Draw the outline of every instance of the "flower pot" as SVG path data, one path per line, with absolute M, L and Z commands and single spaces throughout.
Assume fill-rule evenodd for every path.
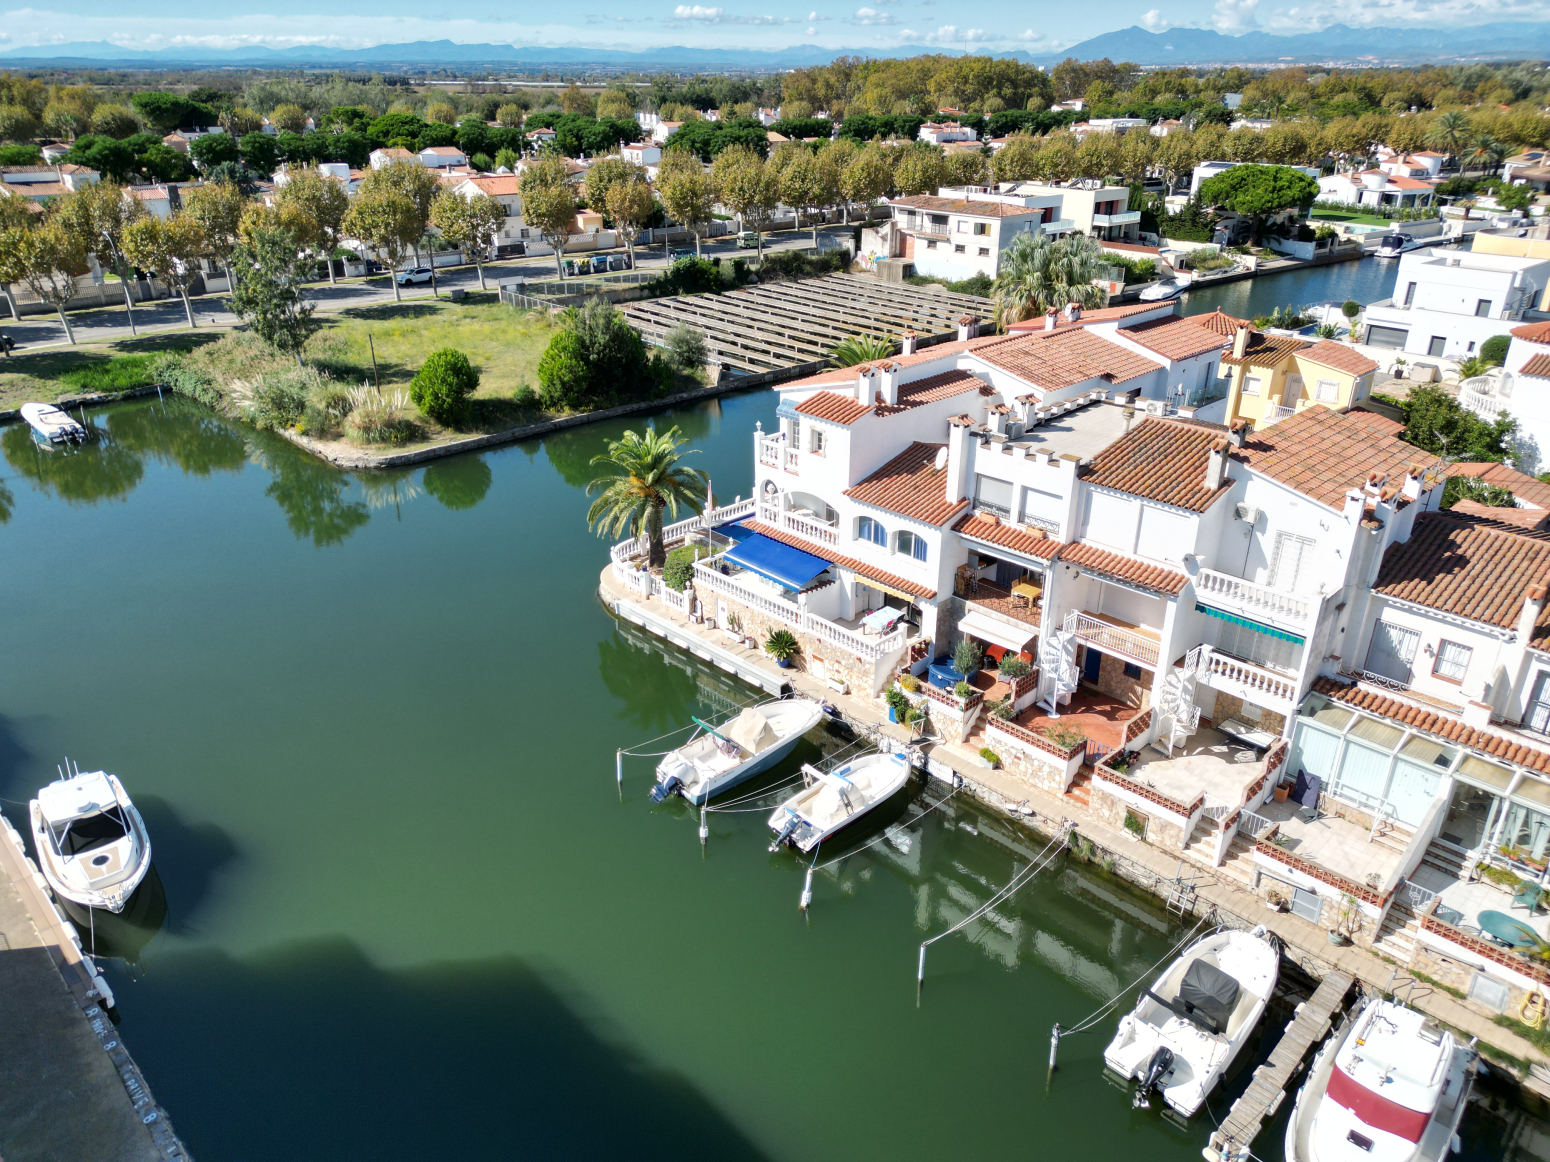
M 1275 802 L 1285 802 L 1289 795 L 1290 788 L 1284 785 L 1278 785 L 1274 790 L 1273 794 Z
M 1351 944 L 1351 938 L 1342 933 L 1332 931 L 1328 933 L 1329 943 L 1336 946 L 1347 946 Z
M 890 706 L 888 709 L 888 718 L 891 723 L 897 723 L 900 721 L 897 708 Z
M 786 657 L 778 657 L 775 659 L 778 667 L 783 669 L 790 668 L 791 664 L 791 660 Z

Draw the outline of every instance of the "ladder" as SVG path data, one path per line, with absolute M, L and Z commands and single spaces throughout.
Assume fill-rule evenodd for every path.
M 1053 717 L 1057 717 L 1061 697 L 1076 690 L 1078 686 L 1078 673 L 1076 663 L 1076 635 L 1063 629 L 1052 629 L 1042 637 L 1040 645 L 1041 685 L 1045 687 L 1045 695 L 1038 704 Z
M 1178 872 L 1172 882 L 1165 904 L 1166 911 L 1183 917 L 1193 912 L 1197 894 L 1197 888 L 1194 882 L 1194 871 L 1191 867 L 1188 879 L 1184 879 Z M 1181 861 L 1179 871 L 1183 872 L 1183 865 Z

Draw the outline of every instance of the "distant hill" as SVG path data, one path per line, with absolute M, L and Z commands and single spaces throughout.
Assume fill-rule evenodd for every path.
M 713 69 L 777 70 L 826 64 L 842 55 L 901 58 L 930 53 L 965 55 L 960 51 L 908 44 L 891 49 L 829 49 L 807 44 L 772 51 L 672 47 L 635 51 L 567 46 L 557 47 L 459 43 L 443 40 L 378 45 L 359 49 L 306 46 L 277 50 L 260 46 L 225 49 L 185 47 L 140 51 L 104 42 L 82 42 L 14 48 L 0 53 L 0 63 L 148 67 L 212 64 L 269 67 L 361 67 L 458 65 L 527 66 L 602 66 L 651 69 L 674 67 Z M 1095 37 L 1060 52 L 1034 55 L 1022 50 L 988 54 L 1049 67 L 1068 57 L 1089 60 L 1106 57 L 1155 66 L 1300 63 L 1400 63 L 1424 60 L 1527 59 L 1550 57 L 1550 23 L 1498 23 L 1446 29 L 1330 27 L 1318 32 L 1284 36 L 1253 32 L 1233 37 L 1206 29 L 1178 28 L 1156 33 L 1135 26 Z

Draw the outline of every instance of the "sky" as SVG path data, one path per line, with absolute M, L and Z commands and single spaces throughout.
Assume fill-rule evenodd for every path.
M 1074 8 L 1046 0 L 870 0 L 831 5 L 813 0 L 719 0 L 723 7 L 661 0 L 577 0 L 560 13 L 551 4 L 478 2 L 461 5 L 456 17 L 427 18 L 425 3 L 406 0 L 270 0 L 215 6 L 204 0 L 163 0 L 155 5 L 109 0 L 76 0 L 56 8 L 25 8 L 0 11 L 0 47 L 103 40 L 130 48 L 328 45 L 353 48 L 421 40 L 634 49 L 683 45 L 704 48 L 777 49 L 799 44 L 878 50 L 913 44 L 974 51 L 1021 48 L 1034 53 L 1054 52 L 1097 34 L 1135 25 L 1155 31 L 1184 26 L 1235 34 L 1256 30 L 1277 33 L 1310 32 L 1337 22 L 1358 27 L 1453 27 L 1498 21 L 1547 19 L 1545 0 L 1369 0 L 1356 6 L 1348 0 L 1126 0 Z

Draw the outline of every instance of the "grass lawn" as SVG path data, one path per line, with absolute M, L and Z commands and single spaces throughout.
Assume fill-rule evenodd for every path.
M 59 349 L 0 360 L 0 411 L 13 410 L 29 400 L 51 402 L 60 396 L 94 391 L 107 392 L 124 390 L 148 384 L 147 365 L 161 352 L 184 352 L 219 338 L 225 332 L 213 329 L 202 332 L 181 332 L 148 336 L 109 344 Z
M 1314 208 L 1309 215 L 1310 219 L 1325 221 L 1365 225 L 1402 227 L 1404 223 L 1370 214 L 1366 214 L 1354 211 L 1350 212 L 1337 211 L 1320 208 Z

